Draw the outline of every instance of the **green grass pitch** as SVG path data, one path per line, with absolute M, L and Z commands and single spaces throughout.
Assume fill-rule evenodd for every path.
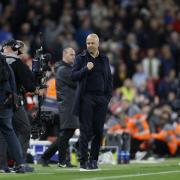
M 35 169 L 35 172 L 33 173 L 17 174 L 13 173 L 7 174 L 0 174 L 0 180 L 35 180 L 117 180 L 121 179 L 134 180 L 180 180 L 180 158 L 175 158 L 177 159 L 170 159 L 163 161 L 159 163 L 143 163 L 145 164 L 139 163 L 132 163 L 128 165 L 100 165 L 101 171 L 79 172 L 79 168 L 67 169 L 58 168 L 57 165 L 52 165 L 48 168 L 44 168 L 39 165 L 34 165 Z

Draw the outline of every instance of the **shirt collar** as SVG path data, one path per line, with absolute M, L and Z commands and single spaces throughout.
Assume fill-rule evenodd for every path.
M 94 59 L 100 56 L 100 52 L 98 50 L 98 55 L 95 57 L 92 56 L 88 51 L 87 49 L 87 53 L 89 56 L 90 57 Z

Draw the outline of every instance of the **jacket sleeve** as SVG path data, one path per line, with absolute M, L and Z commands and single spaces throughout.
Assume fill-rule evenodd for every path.
M 66 68 L 59 68 L 56 73 L 56 80 L 57 84 L 61 84 L 61 83 L 66 85 L 67 86 L 68 86 L 73 89 L 77 88 L 76 87 L 76 82 L 73 82 L 71 79 L 70 75 L 71 71 L 70 73 Z
M 75 59 L 75 60 L 72 70 L 71 74 L 71 78 L 73 81 L 77 81 L 83 79 L 88 72 L 88 69 L 86 65 L 84 66 L 83 67 L 83 62 L 82 62 L 83 60 L 81 56 L 77 56 Z
M 32 72 L 30 70 L 27 65 L 26 65 L 20 60 L 19 60 L 14 63 L 13 62 L 11 66 L 14 72 L 16 79 L 17 83 L 23 86 L 27 92 L 34 92 L 36 87 L 35 88 L 35 83 Z
M 112 96 L 113 85 L 111 72 L 110 67 L 109 60 L 107 57 L 108 71 L 107 85 L 107 89 L 105 94 L 107 99 L 108 99 L 109 102 Z

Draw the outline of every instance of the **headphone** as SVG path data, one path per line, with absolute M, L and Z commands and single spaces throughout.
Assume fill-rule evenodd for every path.
M 24 46 L 24 43 L 20 41 L 13 40 L 9 40 L 5 42 L 4 42 L 2 46 L 1 52 L 3 52 L 3 48 L 6 46 L 10 46 L 11 47 L 13 51 L 17 51 Z

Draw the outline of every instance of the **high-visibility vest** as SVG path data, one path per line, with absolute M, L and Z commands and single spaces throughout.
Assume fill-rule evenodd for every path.
M 51 79 L 47 81 L 47 84 L 48 88 L 47 86 L 46 97 L 47 97 L 51 98 L 56 99 L 56 85 L 55 78 L 51 78 Z
M 151 137 L 164 142 L 167 144 L 170 154 L 172 154 L 172 155 L 176 153 L 177 149 L 177 138 L 176 138 L 174 129 L 172 128 L 173 129 L 169 129 L 167 130 L 163 129 L 158 133 L 152 133 Z
M 108 133 L 121 133 L 125 132 L 129 133 L 129 130 L 128 129 L 123 127 L 119 124 L 117 124 L 113 125 L 110 129 L 109 127 Z
M 177 141 L 177 145 L 180 146 L 180 124 L 177 124 L 175 128 L 175 134 Z
M 117 91 L 121 93 L 123 98 L 128 100 L 128 101 L 132 102 L 136 94 L 135 89 L 133 88 L 128 88 L 124 86 L 117 89 Z
M 129 129 L 130 133 L 131 134 L 133 138 L 140 140 L 147 140 L 151 137 L 148 123 L 146 117 L 147 119 L 147 116 L 143 114 L 137 114 L 129 118 L 127 118 L 127 128 Z

